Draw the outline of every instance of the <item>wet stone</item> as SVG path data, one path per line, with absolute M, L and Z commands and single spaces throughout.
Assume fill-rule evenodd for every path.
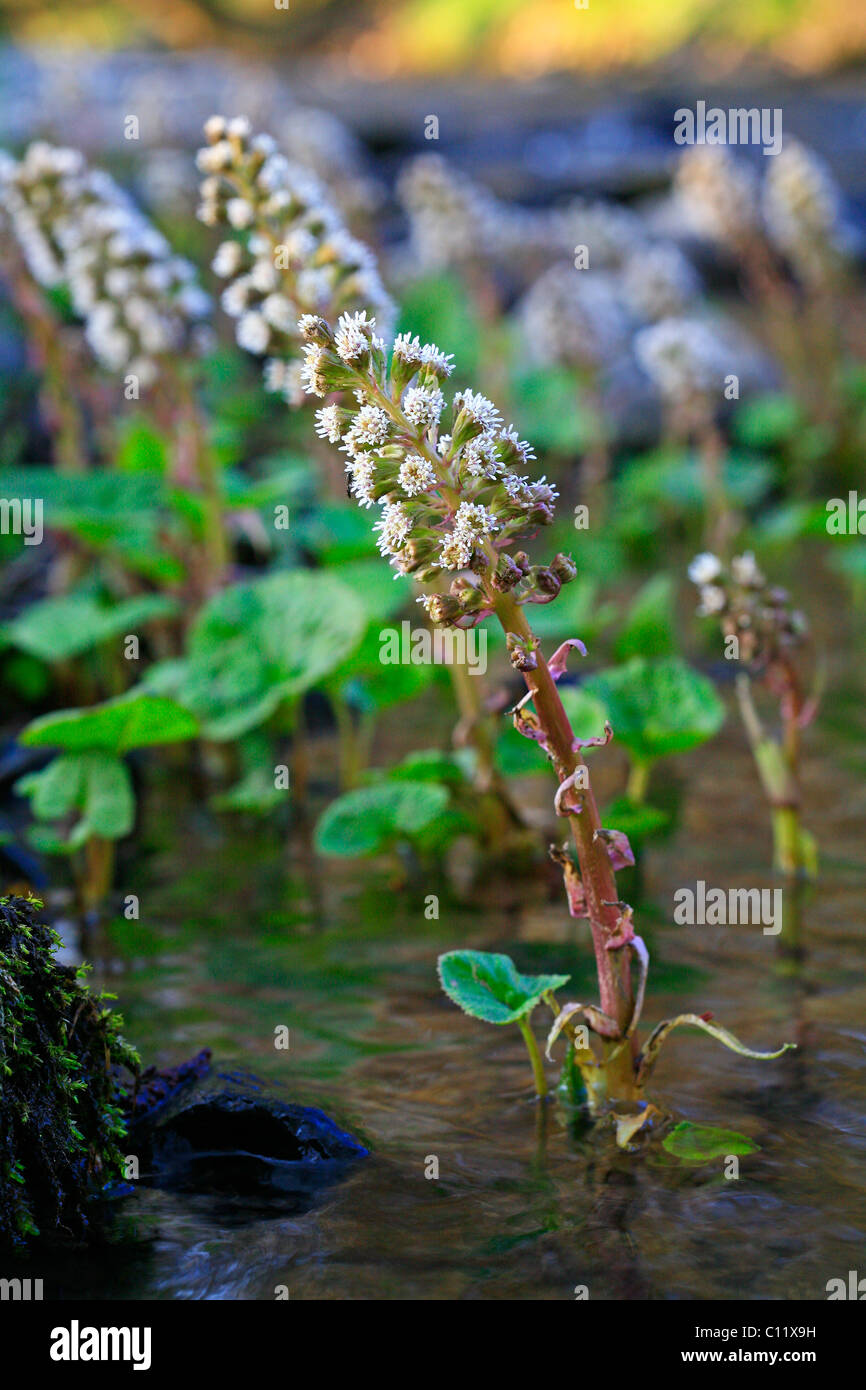
M 322 1111 L 283 1099 L 273 1086 L 243 1070 L 210 1070 L 207 1053 L 180 1067 L 156 1076 L 165 1080 L 164 1095 L 150 1072 L 150 1092 L 156 1104 L 137 1104 L 131 1119 L 129 1142 L 141 1161 L 141 1182 L 179 1191 L 245 1194 L 272 1193 L 295 1197 L 302 1206 L 310 1205 L 316 1192 L 343 1178 L 357 1162 L 367 1156 L 368 1150 Z

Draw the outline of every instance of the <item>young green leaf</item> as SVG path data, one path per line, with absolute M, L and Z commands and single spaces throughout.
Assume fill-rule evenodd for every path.
M 322 854 L 349 857 L 377 853 L 400 839 L 409 839 L 429 825 L 444 811 L 449 799 L 448 789 L 438 783 L 414 781 L 395 781 L 357 788 L 338 798 L 329 805 L 317 823 L 314 840 L 317 851 Z
M 212 796 L 210 803 L 215 810 L 245 812 L 264 815 L 285 804 L 287 795 L 286 791 L 276 786 L 272 769 L 265 764 L 252 768 L 233 786 L 226 791 Z
M 264 722 L 288 699 L 303 693 L 328 675 L 357 646 L 367 623 L 362 598 L 327 572 L 296 571 L 277 574 L 223 591 L 209 602 L 194 625 L 178 696 L 201 720 L 207 736 L 216 740 L 233 739 Z
M 568 718 L 576 737 L 582 741 L 600 736 L 604 733 L 605 721 L 608 717 L 606 706 L 602 700 L 588 689 L 588 681 L 579 686 L 560 685 L 559 693 Z M 591 755 L 593 749 L 591 745 L 584 749 L 584 756 Z
M 677 1124 L 663 1139 L 662 1146 L 668 1152 L 687 1164 L 701 1164 L 716 1158 L 729 1155 L 744 1156 L 759 1150 L 760 1146 L 746 1136 L 738 1132 L 719 1128 L 695 1125 L 686 1120 Z
M 191 713 L 167 697 L 135 691 L 87 709 L 71 709 L 43 716 L 31 722 L 20 735 L 20 741 L 27 746 L 53 746 L 72 752 L 102 750 L 118 756 L 132 749 L 157 744 L 178 742 L 194 737 L 198 731 L 197 721 Z
M 622 666 L 608 669 L 588 679 L 582 689 L 601 703 L 614 730 L 614 738 L 642 762 L 652 762 L 664 756 L 694 748 L 714 736 L 723 723 L 725 711 L 711 681 L 676 657 L 652 660 L 636 657 Z
M 41 821 L 59 820 L 75 811 L 81 813 L 64 846 L 67 850 L 79 848 L 95 835 L 104 839 L 119 839 L 130 833 L 134 822 L 135 806 L 133 789 L 128 769 L 118 757 L 102 751 L 84 751 L 65 754 L 55 759 L 44 769 L 20 779 L 15 789 L 30 797 L 34 815 Z
M 473 1017 L 496 1024 L 506 1024 L 525 1017 L 536 1007 L 545 993 L 562 987 L 570 981 L 570 976 L 552 975 L 525 976 L 518 973 L 510 957 L 503 954 L 464 950 L 446 953 L 439 957 L 438 970 L 441 985 L 447 996 L 465 1012 Z
M 67 660 L 93 649 L 113 638 L 134 631 L 151 620 L 171 616 L 178 611 L 178 605 L 168 597 L 149 595 L 129 599 L 112 605 L 99 602 L 92 594 L 72 593 L 67 595 L 46 599 L 30 605 L 21 615 L 3 629 L 2 634 L 9 644 L 48 663 Z
M 670 655 L 676 651 L 674 624 L 673 580 L 670 575 L 662 573 L 654 576 L 641 588 L 633 600 L 622 628 L 616 637 L 615 652 L 618 660 L 623 661 L 636 656 L 654 658 Z
M 431 749 L 417 751 L 409 754 L 401 762 L 388 769 L 387 775 L 390 780 L 397 781 L 433 782 L 456 786 L 466 782 L 467 776 L 464 764 L 456 754 Z

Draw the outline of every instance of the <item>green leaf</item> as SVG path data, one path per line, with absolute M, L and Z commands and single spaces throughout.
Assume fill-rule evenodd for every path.
M 153 513 L 160 501 L 159 484 L 146 473 L 121 473 L 110 470 L 101 470 L 79 475 L 58 474 L 53 468 L 28 468 L 0 470 L 0 496 L 33 496 L 43 498 L 46 526 L 72 530 L 79 522 L 115 522 L 122 525 Z
M 361 787 L 345 794 L 330 804 L 317 823 L 314 840 L 317 851 L 322 854 L 351 857 L 376 853 L 398 840 L 409 838 L 429 825 L 444 811 L 449 799 L 448 789 L 440 784 L 420 781 L 396 781 Z
M 243 778 L 226 792 L 212 796 L 210 803 L 214 809 L 221 811 L 236 811 L 266 814 L 276 807 L 285 804 L 289 793 L 275 785 L 273 770 L 268 766 L 260 765 L 249 770 Z
M 266 721 L 284 701 L 299 695 L 328 676 L 359 642 L 367 622 L 362 598 L 325 571 L 298 571 L 281 573 L 225 590 L 206 604 L 191 633 L 188 658 L 180 678 L 178 697 L 200 718 L 207 736 L 216 740 L 232 739 Z
M 375 534 L 372 529 L 373 521 L 367 510 L 354 505 L 324 504 L 300 519 L 295 527 L 300 544 L 328 565 L 376 555 Z M 393 572 L 385 565 L 385 574 L 393 579 Z M 380 561 L 378 568 L 383 568 Z
M 789 545 L 808 536 L 822 537 L 826 535 L 827 510 L 825 504 L 790 500 L 763 514 L 756 526 L 756 532 L 759 537 L 762 553 L 769 544 Z
M 179 696 L 188 678 L 188 663 L 182 658 L 168 658 L 154 663 L 144 674 L 137 688 L 145 693 L 166 696 L 179 703 Z
M 519 973 L 508 955 L 470 950 L 459 950 L 440 955 L 438 963 L 438 971 L 442 988 L 451 1000 L 472 1017 L 498 1024 L 515 1022 L 529 1014 L 541 1000 L 544 993 L 563 987 L 570 980 L 570 976 L 550 975 L 523 976 Z
M 11 645 L 48 663 L 70 659 L 99 646 L 117 635 L 131 632 L 151 620 L 170 616 L 178 612 L 178 605 L 171 599 L 156 595 L 134 598 L 112 605 L 101 604 L 92 594 L 73 593 L 65 596 L 50 598 L 33 604 L 11 623 L 5 626 L 2 634 Z
M 544 640 L 546 652 L 548 641 L 560 637 L 577 636 L 590 646 L 616 616 L 616 607 L 611 603 L 601 603 L 598 598 L 598 585 L 595 579 L 578 577 L 566 585 L 554 601 L 544 605 L 528 605 L 524 611 L 535 635 Z M 582 565 L 585 561 L 583 536 L 587 533 L 574 533 L 575 540 L 570 542 L 575 546 Z
M 114 467 L 123 473 L 150 473 L 164 478 L 168 471 L 168 441 L 142 416 L 130 421 L 124 431 L 114 458 Z
M 674 626 L 673 580 L 669 574 L 659 574 L 650 579 L 640 590 L 632 602 L 624 624 L 616 639 L 615 654 L 618 660 L 623 661 L 633 656 L 650 657 L 663 657 L 674 653 L 676 649 Z
M 443 351 L 454 354 L 461 372 L 473 375 L 478 362 L 481 344 L 481 328 L 463 280 L 456 275 L 444 273 L 425 276 L 414 280 L 403 293 L 397 330 L 419 335 L 422 342 L 436 342 Z
M 626 464 L 616 479 L 616 511 L 618 518 L 638 513 L 647 529 L 657 530 L 659 514 L 667 515 L 673 521 L 680 520 L 684 510 L 699 512 L 704 506 L 704 478 L 699 462 L 692 453 L 680 450 L 658 449 L 642 455 Z M 733 503 L 751 510 L 771 489 L 776 469 L 765 456 L 740 454 L 728 454 L 724 463 L 725 491 Z
M 124 473 L 114 470 L 101 470 L 81 475 L 63 475 L 52 468 L 0 469 L 0 496 L 36 496 L 43 499 L 45 527 L 68 532 L 98 553 L 105 551 L 117 557 L 130 569 L 156 582 L 175 582 L 184 578 L 183 566 L 165 548 L 165 494 L 162 481 L 152 470 Z
M 575 735 L 580 740 L 604 736 L 605 721 L 608 717 L 606 705 L 598 696 L 590 691 L 588 680 L 579 686 L 571 685 L 560 685 L 559 694 Z M 592 754 L 594 750 L 591 746 L 583 750 L 585 756 Z
M 549 768 L 542 752 L 536 743 L 520 734 L 512 727 L 505 725 L 498 734 L 495 749 L 495 764 L 498 771 L 505 777 L 531 776 L 536 774 L 549 775 Z
M 20 735 L 20 742 L 27 746 L 55 746 L 71 752 L 101 750 L 119 755 L 133 748 L 187 740 L 198 733 L 198 723 L 191 713 L 167 697 L 135 691 L 88 709 L 72 709 L 46 715 L 31 722 Z
M 843 543 L 840 548 L 833 553 L 829 561 L 830 567 L 857 583 L 866 580 L 866 544 L 853 542 Z
M 244 474 L 227 470 L 223 476 L 223 492 L 224 504 L 228 510 L 258 509 L 271 508 L 277 504 L 299 507 L 308 503 L 311 490 L 311 470 L 308 460 L 279 459 L 279 457 L 270 461 L 273 472 L 265 471 L 261 477 L 251 479 Z M 268 460 L 258 462 L 259 470 L 267 466 Z
M 387 773 L 388 779 L 396 781 L 435 782 L 457 785 L 465 783 L 466 774 L 457 755 L 435 750 L 418 750 L 408 755 L 398 764 L 390 768 Z
M 637 657 L 622 666 L 608 669 L 588 679 L 582 688 L 603 705 L 614 731 L 614 737 L 640 761 L 647 762 L 698 746 L 714 736 L 724 720 L 725 711 L 711 681 L 674 656 L 652 661 Z
M 733 419 L 734 438 L 749 447 L 775 449 L 793 440 L 803 422 L 803 408 L 796 398 L 779 393 L 771 393 L 747 399 L 740 404 Z
M 19 780 L 15 789 L 30 797 L 34 815 L 41 821 L 60 820 L 78 810 L 81 816 L 65 843 L 67 849 L 78 848 L 94 836 L 116 840 L 130 833 L 134 824 L 135 804 L 131 778 L 124 763 L 110 753 L 91 751 L 65 754 L 55 759 L 44 769 Z
M 337 564 L 329 570 L 337 579 L 355 592 L 363 602 L 371 624 L 378 624 L 404 608 L 412 600 L 413 586 L 410 576 L 397 575 L 379 556 L 375 558 L 362 558 Z
M 512 384 L 515 412 L 521 423 L 521 428 L 540 450 L 569 454 L 578 453 L 588 446 L 594 431 L 591 411 L 578 397 L 578 385 L 574 374 L 568 368 L 540 367 L 520 371 L 514 375 Z
M 644 802 L 636 806 L 625 795 L 614 799 L 605 809 L 602 815 L 603 825 L 614 825 L 628 837 L 633 846 L 659 833 L 669 825 L 671 820 L 671 812 Z
M 702 1164 L 715 1158 L 732 1155 L 744 1156 L 759 1150 L 760 1146 L 746 1136 L 738 1132 L 719 1128 L 695 1125 L 686 1120 L 677 1124 L 663 1139 L 662 1146 L 669 1153 L 690 1164 Z
M 425 691 L 435 679 L 437 669 L 431 664 L 382 664 L 378 659 L 381 648 L 379 627 L 371 627 L 357 650 L 326 684 L 326 688 L 332 696 L 360 712 L 378 712 L 410 701 Z

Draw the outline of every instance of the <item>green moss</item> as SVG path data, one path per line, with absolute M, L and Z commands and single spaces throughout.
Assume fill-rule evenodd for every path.
M 84 1239 L 92 1229 L 87 1207 L 93 1198 L 121 1176 L 125 1125 L 120 1107 L 122 1070 L 137 1075 L 139 1059 L 121 1036 L 122 1018 L 105 1007 L 107 996 L 90 992 L 80 972 L 59 964 L 54 953 L 61 942 L 53 930 L 37 920 L 41 904 L 33 898 L 0 897 L 0 1244 L 26 1244 L 36 1236 Z

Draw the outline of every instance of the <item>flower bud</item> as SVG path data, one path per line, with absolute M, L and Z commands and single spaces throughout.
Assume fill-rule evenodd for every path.
M 541 592 L 555 596 L 561 588 L 561 581 L 555 572 L 549 567 L 537 566 L 534 572 L 534 579 L 537 587 Z
M 508 592 L 523 578 L 523 572 L 510 555 L 501 555 L 492 579 L 493 587 L 500 592 Z
M 573 580 L 576 576 L 577 572 L 577 568 L 572 558 L 560 552 L 555 556 L 549 567 L 562 583 L 567 583 Z
M 521 671 L 527 671 L 536 669 L 538 664 L 534 649 L 531 645 L 527 644 L 526 640 L 513 633 L 508 633 L 506 641 L 510 660 L 513 667 Z
M 304 340 L 311 343 L 316 343 L 323 347 L 332 346 L 334 339 L 330 327 L 323 317 L 312 314 L 305 314 L 298 320 L 298 328 Z
M 431 540 L 415 537 L 411 537 L 404 545 L 400 552 L 400 565 L 402 572 L 418 574 L 421 567 L 427 567 L 435 551 L 435 545 Z
M 462 607 L 460 601 L 451 595 L 437 595 L 431 597 L 428 606 L 429 615 L 434 621 L 444 625 L 452 625 L 462 614 Z

